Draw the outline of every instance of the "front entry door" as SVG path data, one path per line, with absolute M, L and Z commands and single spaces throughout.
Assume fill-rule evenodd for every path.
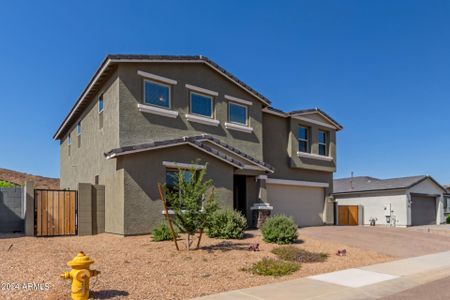
M 245 216 L 246 216 L 247 209 L 246 192 L 246 176 L 242 175 L 234 175 L 233 202 L 233 206 L 234 210 L 236 210 L 240 212 Z

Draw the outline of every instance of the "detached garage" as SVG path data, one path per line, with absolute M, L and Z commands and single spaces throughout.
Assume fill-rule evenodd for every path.
M 358 225 L 369 225 L 374 222 L 375 225 L 398 226 L 402 227 L 424 225 L 439 224 L 444 222 L 444 199 L 445 189 L 430 176 L 417 176 L 386 179 L 380 179 L 372 177 L 362 176 L 364 177 L 357 177 L 338 179 L 334 181 L 334 186 L 333 195 L 337 204 L 338 220 L 340 219 L 339 212 L 339 208 L 345 206 L 358 206 L 360 216 Z
M 324 224 L 325 194 L 325 188 L 329 187 L 327 183 L 307 182 L 290 180 L 270 179 L 266 179 L 267 197 L 268 201 L 273 208 L 272 215 L 282 214 L 290 216 L 294 219 L 298 226 L 302 227 L 307 226 L 316 226 Z

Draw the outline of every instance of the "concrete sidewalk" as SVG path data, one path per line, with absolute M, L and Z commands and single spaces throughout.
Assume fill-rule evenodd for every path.
M 195 299 L 210 300 L 210 299 L 225 300 L 243 299 L 247 300 L 264 299 L 312 299 L 316 300 L 343 299 L 376 299 L 394 294 L 424 284 L 450 276 L 450 251 L 405 259 L 353 269 L 350 269 L 272 284 L 211 295 Z

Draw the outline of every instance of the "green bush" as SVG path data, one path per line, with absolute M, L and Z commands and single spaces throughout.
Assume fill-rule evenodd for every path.
M 290 262 L 269 258 L 264 258 L 258 262 L 254 263 L 252 267 L 242 270 L 250 272 L 254 274 L 268 276 L 281 276 L 288 275 L 300 269 L 300 265 L 296 263 Z
M 263 240 L 269 243 L 286 244 L 294 243 L 297 239 L 297 226 L 292 218 L 282 215 L 276 215 L 276 216 L 268 218 L 261 227 L 261 231 L 263 236 Z
M 4 181 L 0 180 L 0 187 L 3 187 L 7 188 L 11 187 L 15 187 L 15 185 L 7 181 Z
M 312 252 L 292 246 L 283 246 L 272 249 L 272 253 L 276 255 L 281 259 L 288 261 L 293 261 L 303 263 L 323 262 L 327 260 L 328 254 L 324 253 L 320 253 Z
M 239 239 L 243 238 L 245 230 L 247 226 L 247 222 L 245 217 L 239 212 L 234 210 L 221 210 L 213 213 L 210 218 L 207 230 L 207 235 L 212 238 L 229 239 Z
M 448 215 L 446 219 L 446 223 L 449 224 L 450 224 L 450 215 Z
M 173 239 L 172 234 L 168 225 L 167 222 L 163 221 L 156 226 L 154 228 L 152 231 L 152 240 L 155 241 L 164 241 L 171 240 Z

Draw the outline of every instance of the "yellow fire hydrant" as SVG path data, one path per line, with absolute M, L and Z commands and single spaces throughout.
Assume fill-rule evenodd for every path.
M 72 279 L 71 295 L 71 299 L 76 300 L 85 300 L 89 299 L 89 284 L 90 278 L 98 275 L 101 271 L 93 270 L 89 269 L 90 265 L 95 262 L 83 253 L 85 252 L 80 251 L 72 260 L 66 264 L 73 269 L 69 272 L 65 272 L 59 276 L 64 279 Z

